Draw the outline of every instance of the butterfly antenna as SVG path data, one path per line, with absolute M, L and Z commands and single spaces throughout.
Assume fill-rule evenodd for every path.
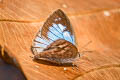
M 86 53 L 84 52 L 88 52 L 90 51 L 82 51 L 85 47 L 89 45 L 92 41 L 89 41 L 89 42 L 82 47 L 81 46 L 81 50 L 80 53 L 81 51 L 80 57 L 84 55 Z
M 83 49 L 91 43 L 93 41 L 89 41 L 89 42 L 82 47 L 81 48 L 81 52 L 82 50 Z

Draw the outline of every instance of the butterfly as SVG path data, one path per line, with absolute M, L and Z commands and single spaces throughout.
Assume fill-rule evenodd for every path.
M 31 48 L 34 55 L 34 59 L 38 59 L 48 61 L 54 63 L 61 64 L 72 63 L 77 59 L 81 56 L 80 55 L 76 46 L 74 45 L 76 45 L 74 33 L 72 27 L 68 18 L 62 10 L 59 9 L 57 10 L 51 15 L 48 18 L 41 29 L 40 29 L 35 38 L 33 41 L 32 48 Z

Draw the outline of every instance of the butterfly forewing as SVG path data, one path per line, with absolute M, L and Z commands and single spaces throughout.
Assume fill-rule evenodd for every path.
M 75 42 L 73 38 L 74 38 L 73 35 L 72 27 L 69 20 L 65 14 L 63 13 L 64 12 L 59 9 L 53 13 L 47 20 L 44 24 L 41 31 L 41 35 L 45 37 L 45 38 L 49 40 L 49 38 L 55 41 L 56 40 L 60 38 L 67 40 L 74 44 L 75 44 Z
M 53 13 L 47 20 L 44 24 L 43 26 L 37 34 L 33 42 L 32 49 L 33 53 L 36 54 L 41 53 L 39 52 L 45 51 L 43 50 L 47 48 L 47 46 L 48 46 L 52 43 L 59 39 L 63 39 L 66 40 L 75 45 L 75 40 L 74 35 L 72 29 L 72 27 L 69 20 L 63 12 L 64 11 L 62 11 L 59 9 Z

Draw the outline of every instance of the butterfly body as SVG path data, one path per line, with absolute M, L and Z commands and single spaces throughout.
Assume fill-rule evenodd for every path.
M 34 55 L 34 59 L 39 59 L 49 61 L 55 63 L 61 64 L 66 63 L 73 63 L 73 61 L 74 61 L 81 55 L 79 55 L 77 47 L 75 45 L 75 37 L 73 32 L 72 27 L 69 20 L 65 14 L 64 13 L 64 12 L 59 9 L 53 13 L 46 21 L 43 26 L 37 34 L 34 40 L 33 39 L 32 51 Z

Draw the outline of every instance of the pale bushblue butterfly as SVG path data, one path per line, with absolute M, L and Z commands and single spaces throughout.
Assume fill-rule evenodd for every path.
M 34 55 L 34 59 L 39 59 L 48 61 L 59 64 L 69 63 L 73 63 L 73 61 L 74 61 L 80 56 L 78 52 L 78 50 L 75 45 L 75 38 L 72 27 L 69 20 L 62 10 L 59 9 L 55 11 L 47 20 L 44 24 L 43 26 L 37 34 L 34 40 L 33 39 L 32 51 L 35 56 Z

